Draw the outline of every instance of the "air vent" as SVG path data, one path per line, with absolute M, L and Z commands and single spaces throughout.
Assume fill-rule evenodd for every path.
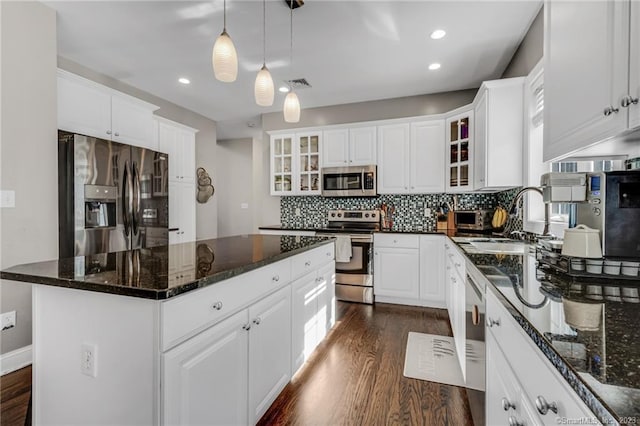
M 310 88 L 312 87 L 307 81 L 305 78 L 298 78 L 300 79 L 286 80 L 285 83 L 290 86 L 295 90 Z
M 303 5 L 305 1 L 301 0 L 284 0 L 288 8 L 295 9 Z

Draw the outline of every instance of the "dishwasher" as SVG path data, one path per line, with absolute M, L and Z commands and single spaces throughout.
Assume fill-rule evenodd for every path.
M 473 421 L 475 426 L 485 426 L 485 323 L 485 290 L 483 278 L 472 276 L 474 267 L 467 267 L 467 273 L 465 283 L 465 331 L 466 349 L 465 353 L 466 381 L 466 390 Z

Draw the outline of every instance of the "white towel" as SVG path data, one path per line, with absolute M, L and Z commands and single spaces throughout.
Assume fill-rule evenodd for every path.
M 351 240 L 350 236 L 346 235 L 336 235 L 335 257 L 335 261 L 344 263 L 349 262 L 352 256 L 352 251 Z

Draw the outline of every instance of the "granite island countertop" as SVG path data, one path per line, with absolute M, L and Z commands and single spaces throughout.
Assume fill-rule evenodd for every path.
M 603 424 L 623 423 L 625 419 L 636 419 L 633 423 L 640 422 L 640 281 L 608 279 L 597 282 L 560 275 L 538 267 L 534 250 L 527 251 L 523 254 L 490 254 L 480 252 L 468 244 L 458 241 L 458 246 L 464 250 L 468 259 L 491 282 L 493 291 L 517 322 L 550 362 Z M 602 312 L 600 319 L 591 315 L 584 316 L 584 312 Z
M 459 236 L 465 236 L 469 237 L 478 236 L 491 237 L 491 233 L 486 233 L 470 231 L 458 231 L 454 229 L 438 230 L 425 229 L 421 227 L 404 227 L 402 228 L 393 228 L 389 230 L 379 230 L 374 232 L 381 233 L 387 233 L 391 234 L 395 233 L 402 234 L 413 234 L 436 235 L 445 235 L 450 237 Z M 325 226 L 307 227 L 297 227 L 278 225 L 267 225 L 259 227 L 260 230 L 279 231 L 293 231 L 316 232 L 320 233 L 325 232 L 335 231 L 337 228 L 329 228 Z M 370 231 L 361 231 L 364 232 L 372 232 Z
M 281 260 L 334 241 L 330 238 L 318 237 L 271 235 L 243 235 L 141 249 L 60 259 L 14 266 L 0 272 L 0 279 L 62 287 L 150 299 L 163 300 L 200 288 L 205 287 Z M 186 256 L 194 261 L 195 273 L 182 277 L 169 274 L 175 267 L 177 260 Z

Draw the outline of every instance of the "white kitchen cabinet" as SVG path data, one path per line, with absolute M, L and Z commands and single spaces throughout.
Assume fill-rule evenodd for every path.
M 445 156 L 446 160 L 445 181 L 446 192 L 468 192 L 473 190 L 473 165 L 474 146 L 473 135 L 473 110 L 466 107 L 455 111 L 452 116 L 446 119 L 446 143 L 445 141 L 446 152 Z
M 171 241 L 171 236 L 172 232 L 169 233 L 170 238 L 169 255 L 168 276 L 170 285 L 177 285 L 191 281 L 196 278 L 196 246 L 195 242 L 185 242 L 181 244 L 180 234 L 177 235 L 177 241 Z
M 320 302 L 318 311 L 322 318 L 322 310 L 325 314 L 325 325 L 323 333 L 323 338 L 335 324 L 336 316 L 335 275 L 336 275 L 335 268 L 335 262 L 331 261 L 331 262 L 319 270 L 319 274 L 322 276 L 326 286 L 325 297 L 324 302 Z
M 259 420 L 289 381 L 291 372 L 291 291 L 288 286 L 258 302 L 249 308 L 250 323 L 249 344 L 249 420 L 253 425 Z
M 164 377 L 163 390 L 163 425 L 192 425 L 213 424 L 218 425 L 247 424 L 248 378 L 248 360 L 249 334 L 242 328 L 249 323 L 249 312 L 246 309 L 210 328 L 181 345 L 163 354 Z
M 160 151 L 168 154 L 169 158 L 168 183 L 169 193 L 169 244 L 186 242 L 195 240 L 196 202 L 195 161 L 195 135 L 198 130 L 158 117 L 155 119 L 158 133 L 157 139 Z
M 561 158 L 611 137 L 637 125 L 640 103 L 629 103 L 631 99 L 638 99 L 638 30 L 639 20 L 629 20 L 630 13 L 637 17 L 637 2 L 626 0 L 620 1 L 572 2 L 548 1 L 544 4 L 545 22 L 545 47 L 544 62 L 545 82 L 544 143 L 543 156 L 545 161 Z
M 496 398 L 500 397 L 496 387 L 500 389 L 500 385 L 495 383 L 496 377 L 491 374 L 491 360 L 498 362 L 503 382 L 505 377 L 515 383 L 506 397 L 516 405 L 516 416 L 523 419 L 532 418 L 531 422 L 525 424 L 554 424 L 558 418 L 594 418 L 593 414 L 563 378 L 493 293 L 487 284 L 486 299 L 486 309 L 487 387 L 488 391 L 486 404 L 488 415 L 503 403 Z M 557 407 L 557 414 L 550 410 L 545 413 L 537 409 L 536 402 L 543 399 Z M 521 407 L 530 407 L 523 412 L 519 411 Z
M 465 291 L 466 269 L 465 257 L 456 247 L 454 243 L 447 241 L 445 243 L 445 260 L 446 270 L 445 274 L 446 278 L 445 285 L 447 288 L 445 291 L 447 299 L 446 303 L 448 311 L 457 354 L 462 373 L 464 378 L 466 371 L 466 313 Z
M 443 267 L 445 258 L 444 241 L 445 237 L 437 235 L 422 235 L 420 238 L 420 272 L 419 299 L 427 303 L 432 307 L 445 307 L 445 276 Z
M 302 133 L 272 134 L 270 141 L 270 171 L 270 181 L 271 195 L 285 196 L 290 195 L 319 195 L 321 191 L 320 175 L 321 161 L 320 151 L 322 131 L 311 131 Z
M 322 150 L 322 161 L 323 167 L 338 167 L 368 165 L 376 165 L 376 127 L 356 127 L 350 128 L 325 130 L 323 133 Z
M 58 128 L 63 130 L 155 150 L 158 148 L 153 135 L 153 113 L 158 107 L 66 71 L 58 69 Z
M 524 95 L 524 78 L 513 78 L 483 82 L 474 101 L 474 152 L 473 156 L 474 168 L 474 190 L 494 190 L 518 186 L 522 186 L 522 165 L 524 113 L 523 109 Z
M 629 84 L 629 90 L 630 102 L 634 99 L 640 99 L 640 3 L 636 1 L 631 1 L 630 8 L 630 20 L 631 26 L 630 31 Z M 637 128 L 640 124 L 640 103 L 632 104 L 628 106 L 629 110 L 629 128 Z
M 378 234 L 374 234 L 374 293 L 378 301 L 380 297 L 387 297 L 414 300 L 419 299 L 420 275 L 419 235 L 393 234 Z
M 435 119 L 416 122 L 388 125 L 378 127 L 378 193 L 402 194 L 423 193 L 435 193 L 444 191 L 444 121 Z

